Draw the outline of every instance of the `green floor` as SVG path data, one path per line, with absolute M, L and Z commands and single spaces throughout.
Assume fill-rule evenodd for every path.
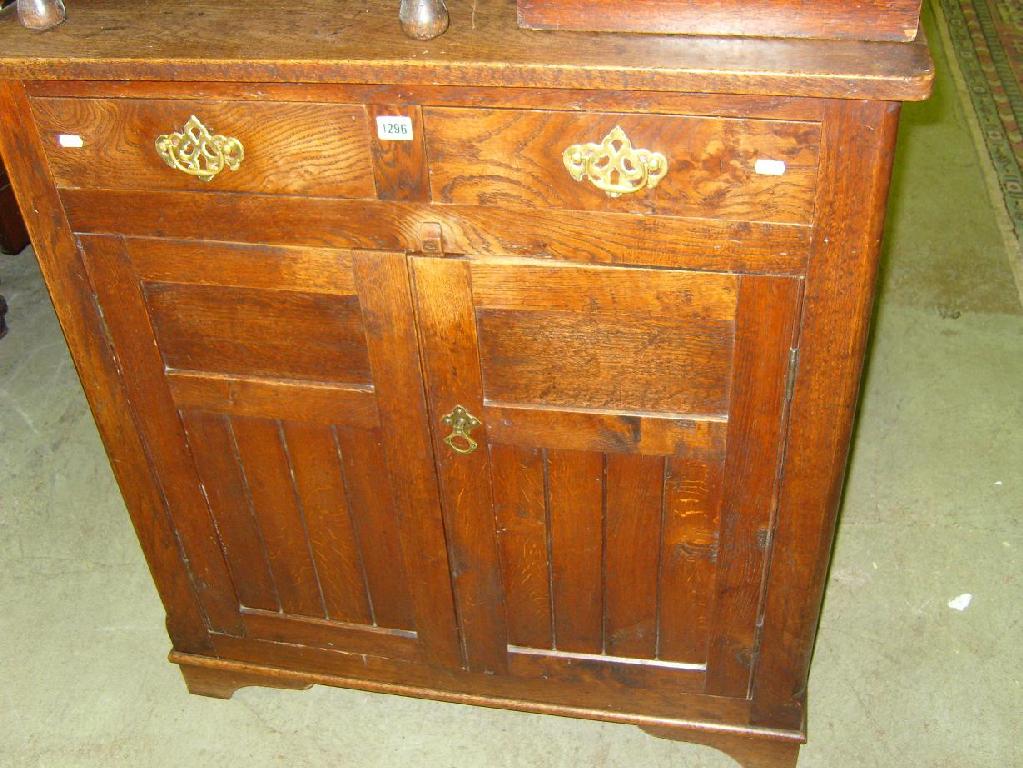
M 1023 603 L 1020 586 L 1023 496 L 1023 316 L 960 101 L 939 54 L 941 77 L 932 102 L 906 106 L 879 309 L 837 548 L 811 682 L 810 741 L 799 764 L 805 768 L 955 768 L 1023 766 L 1020 725 L 1023 708 Z M 0 766 L 289 766 L 442 766 L 712 768 L 734 764 L 712 750 L 653 739 L 631 728 L 321 688 L 300 692 L 245 689 L 228 703 L 188 696 L 176 669 L 163 660 L 168 647 L 160 607 L 31 255 L 0 260 L 12 332 L 0 345 L 0 738 Z M 975 597 L 964 613 L 948 608 L 949 600 L 966 592 Z

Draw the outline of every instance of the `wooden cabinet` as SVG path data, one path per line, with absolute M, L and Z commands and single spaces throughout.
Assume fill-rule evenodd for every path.
M 796 74 L 795 43 L 778 42 L 774 69 L 712 85 L 766 42 L 731 42 L 705 93 L 678 87 L 701 62 L 665 64 L 635 41 L 619 40 L 602 85 L 585 85 L 583 69 L 516 48 L 535 44 L 496 5 L 482 4 L 478 30 L 454 17 L 445 52 L 396 79 L 384 43 L 310 70 L 283 49 L 272 72 L 256 54 L 243 70 L 213 51 L 180 67 L 160 35 L 129 77 L 110 48 L 117 11 L 80 9 L 60 33 L 90 39 L 90 59 L 65 72 L 57 37 L 19 54 L 20 31 L 0 30 L 0 113 L 0 149 L 20 148 L 10 167 L 50 290 L 167 612 L 174 660 L 194 692 L 228 697 L 237 686 L 328 684 L 636 724 L 660 735 L 715 744 L 750 766 L 792 766 L 804 735 L 805 687 L 862 361 L 898 107 L 893 99 L 925 95 L 930 76 L 922 46 L 806 42 L 829 72 L 797 87 L 777 87 Z M 402 125 L 400 141 L 378 128 L 378 117 Z M 884 56 L 906 61 L 884 74 Z M 497 39 L 516 40 L 502 59 Z M 306 45 L 295 32 L 281 46 Z

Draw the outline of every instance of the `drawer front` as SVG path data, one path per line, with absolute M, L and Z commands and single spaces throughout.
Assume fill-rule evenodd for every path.
M 433 201 L 451 204 L 504 205 L 768 222 L 806 224 L 812 222 L 821 130 L 816 123 L 660 115 L 437 108 L 424 110 Z M 644 162 L 649 165 L 646 173 L 636 172 Z M 592 157 L 586 170 L 578 167 Z
M 261 103 L 202 100 L 36 98 L 31 101 L 57 185 L 66 188 L 202 190 L 358 198 L 374 198 L 375 190 L 364 109 L 360 106 L 306 103 Z M 166 137 L 167 153 L 178 145 L 178 168 L 168 164 L 156 147 L 160 137 Z M 186 156 L 196 147 L 200 156 L 192 166 Z M 205 174 L 216 171 L 211 179 L 192 174 L 182 168 Z

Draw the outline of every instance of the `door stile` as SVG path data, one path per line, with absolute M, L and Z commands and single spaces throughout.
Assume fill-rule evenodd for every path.
M 434 452 L 441 493 L 458 616 L 466 668 L 471 672 L 502 673 L 507 670 L 507 632 L 492 492 L 490 459 L 485 425 L 477 423 L 483 412 L 483 392 L 469 264 L 464 261 L 438 258 L 410 257 Z M 461 425 L 460 418 L 477 421 Z

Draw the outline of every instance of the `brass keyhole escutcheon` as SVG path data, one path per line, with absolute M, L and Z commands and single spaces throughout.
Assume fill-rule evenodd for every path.
M 471 431 L 481 425 L 481 421 L 473 415 L 462 405 L 456 405 L 451 412 L 442 417 L 442 423 L 451 429 L 451 433 L 443 441 L 456 453 L 467 455 L 472 453 L 478 448 L 478 444 L 471 436 Z

